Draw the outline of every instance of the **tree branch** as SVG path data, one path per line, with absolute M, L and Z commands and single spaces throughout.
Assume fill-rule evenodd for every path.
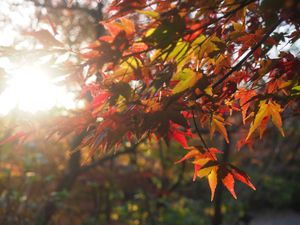
M 201 141 L 203 144 L 206 150 L 208 150 L 208 147 L 203 137 L 202 136 L 197 124 L 195 118 L 194 110 L 190 111 L 192 112 L 192 116 L 196 131 L 201 140 Z
M 229 72 L 228 72 L 220 79 L 214 84 L 213 84 L 212 88 L 214 89 L 217 87 L 227 79 L 231 74 L 239 69 L 250 56 L 252 56 L 255 51 L 266 41 L 274 30 L 279 26 L 282 21 L 283 20 L 280 20 L 276 22 L 270 29 L 262 38 L 249 52 L 245 55 L 243 59 L 241 59 L 234 67 L 233 66 Z
M 108 155 L 98 160 L 93 162 L 90 164 L 80 167 L 79 171 L 78 169 L 78 174 L 80 174 L 88 172 L 89 170 L 94 168 L 104 163 L 105 162 L 115 158 L 121 155 L 122 155 L 134 152 L 138 146 L 141 142 L 138 142 L 131 147 L 117 152 L 113 154 Z

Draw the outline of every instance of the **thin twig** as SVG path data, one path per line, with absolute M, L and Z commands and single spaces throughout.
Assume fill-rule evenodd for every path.
M 103 163 L 115 158 L 121 155 L 122 155 L 134 152 L 138 146 L 143 140 L 139 142 L 128 148 L 126 148 L 123 150 L 117 151 L 117 152 L 106 156 L 102 158 L 87 165 L 83 166 L 81 166 L 78 172 L 79 174 L 87 172 L 91 169 L 92 169 L 98 166 L 103 164 Z
M 250 56 L 252 56 L 255 51 L 267 40 L 272 32 L 281 24 L 282 20 L 280 20 L 276 22 L 271 28 L 253 48 L 248 52 L 244 58 L 239 61 L 234 67 L 233 66 L 229 72 L 228 72 L 220 79 L 214 84 L 213 84 L 212 88 L 214 89 L 217 87 L 227 79 L 231 74 L 239 69 Z
M 196 131 L 201 140 L 201 141 L 203 144 L 206 150 L 210 150 L 209 149 L 203 137 L 202 136 L 197 124 L 195 118 L 194 110 L 191 110 L 192 114 L 193 121 L 195 126 Z

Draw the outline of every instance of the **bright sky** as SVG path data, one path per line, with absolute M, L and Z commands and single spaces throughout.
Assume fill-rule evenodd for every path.
M 14 109 L 31 113 L 48 110 L 54 107 L 58 107 L 68 109 L 73 109 L 82 106 L 82 102 L 76 101 L 74 92 L 68 91 L 66 87 L 61 85 L 57 78 L 55 81 L 56 74 L 51 74 L 38 65 L 38 62 L 34 62 L 35 60 L 29 58 L 21 61 L 23 66 L 18 65 L 18 62 L 13 61 L 3 54 L 0 54 L 0 68 L 2 68 L 8 72 L 5 87 L 0 96 L 0 116 L 6 115 Z M 6 0 L 4 1 L 0 1 L 0 48 L 3 46 L 12 46 L 17 49 L 27 47 L 27 49 L 31 49 L 32 43 L 23 40 L 21 45 L 17 44 L 23 37 L 18 33 L 25 28 L 38 26 L 37 20 L 35 18 L 35 8 L 32 3 L 21 0 Z
M 75 94 L 68 91 L 66 87 L 59 85 L 59 81 L 52 79 L 50 74 L 48 74 L 40 68 L 29 66 L 24 66 L 13 72 L 10 76 L 6 84 L 6 87 L 0 96 L 0 115 L 6 115 L 12 110 L 16 108 L 22 111 L 33 113 L 40 111 L 48 110 L 54 107 L 62 107 L 68 109 L 73 109 L 80 106 L 78 102 L 75 101 Z

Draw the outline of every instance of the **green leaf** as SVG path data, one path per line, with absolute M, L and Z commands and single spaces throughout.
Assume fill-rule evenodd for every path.
M 199 79 L 201 78 L 201 74 L 197 73 L 192 70 L 188 68 L 186 68 L 174 75 L 172 80 L 176 80 L 179 81 L 173 89 L 173 94 L 176 94 L 184 91 L 194 86 Z
M 145 15 L 154 19 L 155 19 L 159 18 L 160 14 L 158 12 L 152 11 L 141 10 L 137 10 L 135 11 L 141 14 Z

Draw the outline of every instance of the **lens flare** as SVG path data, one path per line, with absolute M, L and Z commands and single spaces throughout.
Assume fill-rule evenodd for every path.
M 76 108 L 75 94 L 67 90 L 65 86 L 58 85 L 57 81 L 53 80 L 49 74 L 45 71 L 39 68 L 31 67 L 24 67 L 12 73 L 10 78 L 7 82 L 7 86 L 0 96 L 0 114 L 4 115 L 8 114 L 11 110 L 16 108 L 17 110 L 33 113 L 40 111 L 45 111 L 50 109 L 56 106 L 61 107 L 68 109 Z

